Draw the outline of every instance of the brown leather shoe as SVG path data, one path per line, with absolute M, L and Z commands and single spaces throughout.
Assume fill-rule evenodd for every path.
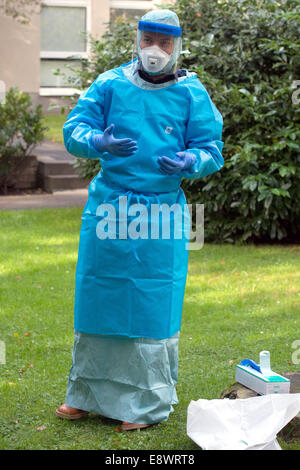
M 127 431 L 141 429 L 146 428 L 152 426 L 152 424 L 140 424 L 136 423 L 122 422 L 121 426 L 120 427 L 115 429 L 116 432 Z
M 88 411 L 81 410 L 79 409 L 73 408 L 65 404 L 63 404 L 55 411 L 56 415 L 62 418 L 71 420 L 75 420 L 79 419 L 88 414 Z

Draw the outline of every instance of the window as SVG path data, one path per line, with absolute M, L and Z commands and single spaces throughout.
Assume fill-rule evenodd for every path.
M 40 77 L 41 95 L 65 94 L 63 88 L 70 88 L 69 78 L 75 77 L 75 73 L 71 69 L 80 67 L 80 59 L 88 56 L 88 48 L 87 35 L 90 31 L 90 0 L 48 0 L 42 2 L 41 8 L 40 27 L 40 32 L 41 36 L 40 43 L 40 55 L 41 59 L 40 68 Z M 58 68 L 63 75 L 56 74 Z M 70 90 L 65 90 L 68 95 Z
M 84 36 L 86 33 L 86 8 L 82 7 L 69 7 L 43 6 L 41 13 L 41 51 L 68 52 L 86 52 L 86 40 Z
M 42 87 L 55 87 L 60 88 L 65 87 L 69 87 L 70 83 L 68 79 L 76 78 L 77 76 L 73 69 L 79 69 L 81 65 L 80 61 L 76 61 L 74 60 L 70 61 L 62 60 L 44 60 L 41 62 L 40 75 L 40 81 Z M 57 73 L 58 68 L 60 73 Z
M 115 21 L 118 17 L 122 17 L 128 21 L 135 21 L 140 18 L 148 11 L 154 8 L 159 2 L 159 0 L 110 0 L 110 21 Z
M 117 18 L 122 17 L 124 20 L 133 22 L 136 21 L 138 17 L 139 19 L 145 14 L 147 10 L 136 9 L 116 8 L 111 8 L 110 11 L 110 21 L 112 22 L 116 21 Z

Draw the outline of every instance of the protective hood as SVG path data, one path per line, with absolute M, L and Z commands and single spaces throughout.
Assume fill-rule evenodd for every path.
M 137 38 L 137 55 L 142 64 L 143 69 L 150 75 L 160 75 L 166 73 L 172 73 L 177 69 L 176 65 L 182 49 L 181 32 L 182 32 L 177 14 L 173 11 L 164 9 L 165 10 L 152 10 L 144 15 L 138 25 Z M 147 31 L 161 34 L 165 34 L 168 38 L 173 36 L 174 44 L 174 48 L 172 53 L 168 54 L 157 46 L 147 47 L 141 49 L 140 44 L 142 34 Z

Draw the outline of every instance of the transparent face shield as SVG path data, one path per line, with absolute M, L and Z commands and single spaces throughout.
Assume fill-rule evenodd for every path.
M 142 64 L 143 69 L 150 75 L 159 75 L 176 72 L 177 67 L 177 63 L 181 50 L 181 29 L 180 27 L 159 23 L 147 21 L 139 21 L 137 33 L 137 54 Z

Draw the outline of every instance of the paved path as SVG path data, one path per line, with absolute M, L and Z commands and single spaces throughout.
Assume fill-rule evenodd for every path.
M 54 191 L 53 193 L 31 194 L 0 196 L 0 210 L 12 210 L 35 209 L 47 208 L 66 207 L 84 207 L 88 197 L 88 189 L 75 189 L 73 190 Z M 64 146 L 50 141 L 45 140 L 34 149 L 33 153 L 40 161 L 71 161 L 76 159 L 67 152 Z
M 22 195 L 0 196 L 0 210 L 13 210 L 36 209 L 47 208 L 70 207 L 84 207 L 88 197 L 88 189 L 78 189 L 74 190 L 55 191 L 54 193 L 27 195 Z
M 49 158 L 53 161 L 66 161 L 71 162 L 77 159 L 69 153 L 67 151 L 64 145 L 47 140 L 44 140 L 40 145 L 36 146 L 32 153 L 37 156 L 37 158 L 42 160 L 45 158 Z

